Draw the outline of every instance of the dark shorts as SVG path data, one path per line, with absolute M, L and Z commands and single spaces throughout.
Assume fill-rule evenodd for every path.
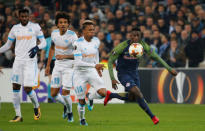
M 55 61 L 56 60 L 52 59 L 50 65 L 50 74 L 52 74 L 55 63 Z M 47 64 L 48 59 L 46 59 L 44 63 L 46 68 Z
M 140 87 L 140 82 L 139 75 L 137 71 L 125 71 L 121 72 L 121 71 L 119 72 L 118 70 L 118 79 L 123 86 L 125 87 L 125 91 L 126 91 L 128 92 L 132 87 L 137 86 L 139 89 Z

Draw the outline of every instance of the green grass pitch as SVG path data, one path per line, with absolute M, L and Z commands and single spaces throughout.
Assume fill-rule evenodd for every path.
M 29 103 L 30 104 L 21 104 L 22 113 L 24 122 L 20 123 L 8 123 L 9 120 L 15 116 L 13 106 L 11 103 L 2 103 L 0 111 L 0 131 L 205 131 L 205 105 L 178 104 L 149 104 L 152 111 L 160 118 L 160 122 L 158 125 L 154 125 L 149 117 L 140 109 L 138 105 L 133 103 L 129 104 L 109 104 L 105 107 L 101 104 L 94 104 L 94 110 L 90 112 L 86 109 L 86 118 L 88 123 L 88 127 L 80 126 L 79 123 L 76 104 L 73 105 L 74 119 L 75 120 L 73 123 L 69 123 L 64 119 L 62 117 L 63 106 L 61 104 L 57 104 L 41 103 L 41 109 L 42 115 L 41 120 L 37 121 L 33 120 L 33 105 Z

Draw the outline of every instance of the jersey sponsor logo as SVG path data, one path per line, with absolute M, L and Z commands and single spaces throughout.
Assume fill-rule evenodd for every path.
M 64 47 L 55 45 L 55 48 L 58 49 L 66 50 L 70 48 L 67 47 Z
M 28 40 L 32 39 L 32 36 L 17 36 L 17 40 Z
M 87 54 L 89 55 L 84 54 L 81 56 L 91 58 L 96 56 L 96 54 Z

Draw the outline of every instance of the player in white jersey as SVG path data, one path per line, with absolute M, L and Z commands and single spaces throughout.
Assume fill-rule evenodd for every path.
M 63 104 L 64 106 L 64 111 L 63 118 L 69 117 L 68 118 L 68 122 L 73 122 L 72 103 L 72 101 L 70 95 L 70 90 L 72 86 L 73 63 L 73 60 L 69 59 L 64 59 L 58 60 L 58 59 L 55 61 L 55 65 L 52 73 L 51 84 L 51 96 L 57 101 Z M 62 12 L 61 12 L 57 14 L 56 19 L 56 24 L 58 28 L 59 29 L 54 30 L 51 35 L 52 43 L 50 50 L 47 64 L 46 69 L 46 74 L 50 74 L 50 66 L 51 60 L 55 51 L 55 55 L 68 55 L 73 54 L 73 44 L 78 38 L 75 32 L 68 30 L 69 24 L 70 22 L 69 17 L 66 13 Z M 62 91 L 62 96 L 60 95 L 59 90 L 61 86 L 63 86 Z
M 34 106 L 34 119 L 38 121 L 41 115 L 40 110 L 40 108 L 35 91 L 31 90 L 33 86 L 37 86 L 38 82 L 37 83 L 38 74 L 37 59 L 36 55 L 39 49 L 41 49 L 45 47 L 46 46 L 46 42 L 43 34 L 39 25 L 34 23 L 29 22 L 29 11 L 26 9 L 21 9 L 23 10 L 19 10 L 19 16 L 20 24 L 14 25 L 11 30 L 8 36 L 8 40 L 4 46 L 0 48 L 0 53 L 2 53 L 9 49 L 14 42 L 15 40 L 15 60 L 13 66 L 12 78 L 11 79 L 13 86 L 13 93 L 14 97 L 13 100 L 13 104 L 15 109 L 16 115 L 13 120 L 10 120 L 10 122 L 18 122 L 23 121 L 21 113 L 20 104 L 20 90 L 21 86 L 24 86 L 24 89 L 27 94 L 30 98 Z M 37 38 L 42 42 L 38 45 L 37 44 Z
M 78 107 L 77 107 L 80 119 L 80 124 L 83 125 L 87 125 L 87 123 L 84 116 L 85 112 L 85 103 L 86 105 L 85 98 L 86 84 L 89 83 L 92 87 L 96 90 L 92 92 L 87 96 L 90 102 L 88 105 L 88 110 L 92 110 L 93 99 L 101 99 L 105 97 L 106 93 L 106 89 L 102 78 L 100 77 L 102 76 L 101 72 L 104 66 L 103 64 L 99 64 L 99 51 L 98 49 L 100 45 L 100 40 L 96 37 L 94 37 L 94 32 L 95 28 L 93 22 L 89 20 L 85 20 L 87 21 L 84 21 L 82 27 L 83 33 L 83 37 L 79 38 L 74 44 L 75 48 L 76 48 L 74 56 L 75 60 L 74 70 L 73 77 L 73 83 L 75 90 L 77 96 L 79 101 Z

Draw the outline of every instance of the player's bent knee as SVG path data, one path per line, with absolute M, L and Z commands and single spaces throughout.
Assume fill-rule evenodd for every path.
M 82 105 L 85 105 L 86 104 L 85 99 L 79 99 L 79 103 Z
M 135 95 L 136 99 L 141 98 L 143 98 L 143 95 L 140 90 L 136 85 L 135 87 L 131 88 L 130 91 L 132 93 Z
M 64 95 L 70 95 L 70 90 L 67 90 L 63 89 L 62 91 L 62 95 L 66 96 Z
M 28 94 L 32 91 L 32 87 L 24 87 L 24 91 Z
M 59 88 L 51 88 L 51 96 L 53 97 L 57 96 L 58 92 L 59 92 Z
M 13 84 L 13 90 L 20 90 L 21 86 L 21 85 L 14 83 Z
M 97 91 L 97 92 L 100 96 L 105 97 L 106 95 L 106 88 L 102 88 Z

